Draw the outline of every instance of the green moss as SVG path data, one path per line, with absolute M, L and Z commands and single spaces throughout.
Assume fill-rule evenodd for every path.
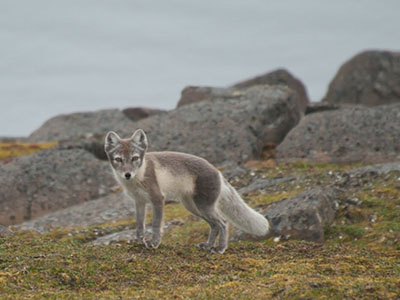
M 286 174 L 289 172 L 290 174 L 297 173 L 320 173 L 330 171 L 342 171 L 363 166 L 364 165 L 360 163 L 354 164 L 343 164 L 321 163 L 299 162 L 283 164 L 277 166 L 277 169 Z
M 302 192 L 302 190 L 297 189 L 299 190 L 287 192 L 277 192 L 262 194 L 256 194 L 251 196 L 246 199 L 248 203 L 252 206 L 263 205 L 278 201 L 287 198 L 291 197 L 298 193 Z
M 360 226 L 354 225 L 348 225 L 346 226 L 342 226 L 341 225 L 340 230 L 351 237 L 358 238 L 362 237 L 366 233 L 364 229 Z

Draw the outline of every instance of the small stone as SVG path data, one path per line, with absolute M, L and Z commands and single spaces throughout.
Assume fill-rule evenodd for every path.
M 334 201 L 335 209 L 338 209 L 339 207 L 339 202 L 338 201 Z
M 359 206 L 362 203 L 358 198 L 354 197 L 355 198 L 351 198 L 347 200 L 348 203 Z

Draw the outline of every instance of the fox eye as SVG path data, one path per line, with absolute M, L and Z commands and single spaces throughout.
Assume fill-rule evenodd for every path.
M 121 161 L 123 160 L 119 157 L 116 157 L 114 160 L 119 163 L 123 162 Z
M 134 162 L 138 160 L 139 158 L 139 156 L 133 156 L 132 158 L 132 162 Z

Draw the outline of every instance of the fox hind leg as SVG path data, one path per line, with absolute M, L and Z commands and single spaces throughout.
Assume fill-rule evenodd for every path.
M 209 250 L 214 253 L 218 253 L 222 254 L 226 250 L 228 243 L 228 226 L 226 221 L 216 212 L 213 206 L 207 209 L 202 211 L 201 217 L 208 223 L 210 227 L 210 231 L 207 243 L 202 243 L 198 245 L 200 248 Z M 218 245 L 215 247 L 215 243 L 218 236 Z
M 211 250 L 211 252 L 222 253 L 226 250 L 228 242 L 228 237 L 227 223 L 217 210 L 217 202 L 221 192 L 221 179 L 220 174 L 212 169 L 204 169 L 204 175 L 197 177 L 195 191 L 193 199 L 196 209 L 200 217 L 204 219 L 210 225 L 210 231 L 208 241 L 199 245 L 201 248 Z M 218 245 L 215 247 L 215 243 L 218 236 Z
M 219 232 L 218 227 L 215 223 L 212 223 L 208 222 L 204 217 L 203 219 L 209 224 L 210 228 L 209 236 L 208 237 L 208 241 L 206 242 L 201 243 L 197 245 L 198 248 L 206 250 L 210 250 L 214 247 L 215 243 L 217 237 Z

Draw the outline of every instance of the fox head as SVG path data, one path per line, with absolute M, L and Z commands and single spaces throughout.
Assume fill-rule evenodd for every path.
M 138 171 L 143 164 L 144 156 L 147 150 L 148 144 L 146 135 L 142 129 L 137 129 L 129 139 L 121 139 L 115 132 L 111 131 L 105 136 L 105 151 L 116 176 L 122 180 L 131 180 L 137 175 Z

